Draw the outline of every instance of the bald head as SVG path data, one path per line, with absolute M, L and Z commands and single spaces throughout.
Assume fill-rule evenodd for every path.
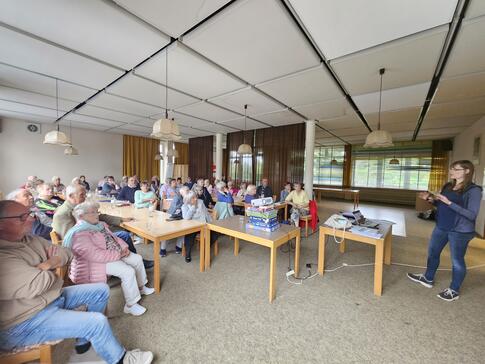
M 26 235 L 31 232 L 34 219 L 30 214 L 30 209 L 22 204 L 18 202 L 10 200 L 0 201 L 0 239 L 11 241 L 19 241 Z

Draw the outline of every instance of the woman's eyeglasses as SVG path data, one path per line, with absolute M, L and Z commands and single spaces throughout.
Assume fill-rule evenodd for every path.
M 13 216 L 0 217 L 0 219 L 8 219 L 17 218 L 24 222 L 29 218 L 27 217 L 35 217 L 35 213 L 33 212 L 27 212 L 21 215 Z
M 460 168 L 450 167 L 450 170 L 453 171 L 461 171 L 466 170 L 464 168 Z

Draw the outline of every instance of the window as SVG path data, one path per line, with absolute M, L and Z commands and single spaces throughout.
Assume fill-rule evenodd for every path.
M 331 146 L 329 147 L 315 147 L 314 154 L 314 173 L 313 183 L 323 185 L 333 185 L 342 186 L 343 180 L 344 150 L 344 146 Z
M 431 168 L 431 155 L 432 147 L 431 142 L 402 143 L 395 143 L 395 146 L 391 148 L 369 149 L 361 147 L 353 147 L 352 152 L 352 185 L 358 187 L 388 188 L 418 190 L 427 190 Z M 397 159 L 400 164 L 390 164 L 391 159 Z
M 228 174 L 231 179 L 238 181 L 242 181 L 251 182 L 252 180 L 252 163 L 253 155 L 246 155 L 242 156 L 238 155 L 235 151 L 231 151 L 229 157 L 229 170 Z M 261 159 L 262 159 L 262 156 L 257 156 Z

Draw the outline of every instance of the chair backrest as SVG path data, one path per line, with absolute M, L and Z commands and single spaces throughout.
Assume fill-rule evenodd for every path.
M 67 265 L 62 267 L 56 268 L 55 272 L 58 276 L 63 279 L 66 284 L 68 281 L 68 276 L 69 266 Z M 59 236 L 53 229 L 50 233 L 51 241 L 53 245 L 57 245 L 62 246 L 62 238 L 61 240 Z
M 167 211 L 170 207 L 173 200 L 171 199 L 163 199 L 162 201 L 162 205 L 161 210 L 163 211 Z
M 50 236 L 52 244 L 57 245 L 62 245 L 62 238 L 61 240 L 59 236 L 53 229 L 50 233 Z

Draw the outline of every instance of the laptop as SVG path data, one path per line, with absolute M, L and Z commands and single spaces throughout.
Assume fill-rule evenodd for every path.
M 355 220 L 355 223 L 360 226 L 370 228 L 376 228 L 378 227 L 378 223 L 371 221 L 373 220 L 366 219 L 360 210 L 356 210 L 352 212 L 352 214 Z

